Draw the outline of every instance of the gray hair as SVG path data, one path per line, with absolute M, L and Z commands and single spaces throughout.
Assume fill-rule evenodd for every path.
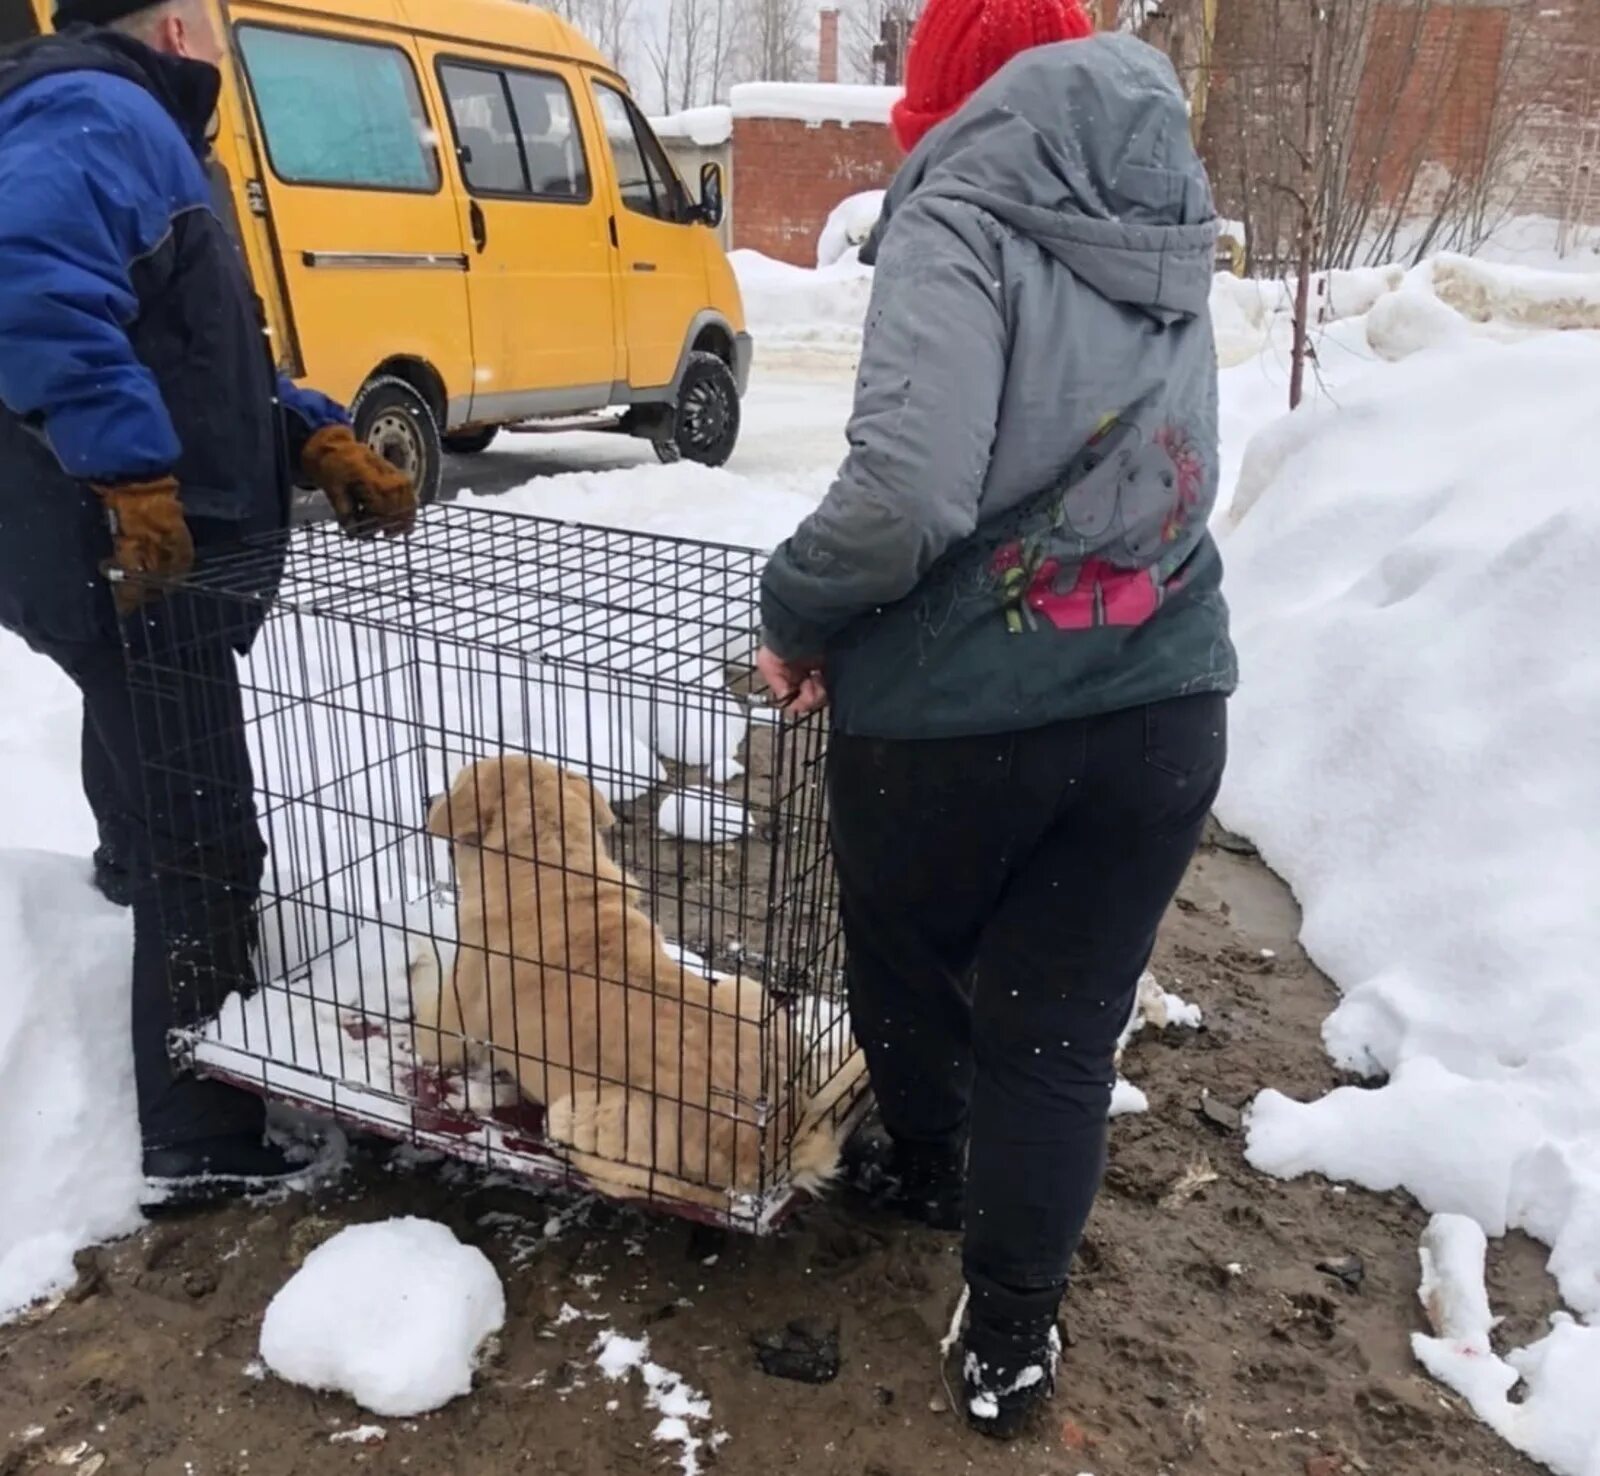
M 181 16 L 189 26 L 204 26 L 208 32 L 213 26 L 205 0 L 160 0 L 160 3 L 149 5 L 108 23 L 108 28 L 145 43 L 153 41 L 164 21 L 173 15 Z

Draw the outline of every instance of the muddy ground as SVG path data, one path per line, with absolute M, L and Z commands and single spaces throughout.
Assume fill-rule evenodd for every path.
M 1336 1083 L 1317 1038 L 1333 994 L 1294 946 L 1298 920 L 1288 894 L 1254 861 L 1210 845 L 1197 862 L 1165 930 L 1156 965 L 1162 983 L 1205 1007 L 1205 1030 L 1141 1036 L 1125 1070 L 1151 1096 L 1151 1114 L 1114 1125 L 1112 1166 L 1068 1303 L 1069 1350 L 1054 1411 L 1034 1439 L 1003 1449 L 972 1438 L 945 1405 L 935 1346 L 959 1286 L 954 1240 L 898 1227 L 845 1196 L 809 1208 L 777 1238 L 759 1243 L 525 1188 L 451 1165 L 407 1163 L 376 1147 L 360 1148 L 346 1177 L 315 1196 L 152 1227 L 134 1240 L 84 1256 L 79 1288 L 54 1311 L 0 1331 L 0 1476 L 62 1468 L 183 1476 L 309 1473 L 641 1473 L 679 1469 L 673 1448 L 655 1442 L 640 1383 L 606 1384 L 589 1350 L 600 1327 L 651 1336 L 652 1356 L 708 1395 L 724 1444 L 699 1456 L 707 1473 L 893 1476 L 932 1472 L 1138 1475 L 1533 1472 L 1418 1372 L 1407 1345 L 1418 1327 L 1416 1245 L 1425 1216 L 1411 1203 L 1309 1181 L 1280 1186 L 1244 1165 L 1240 1133 L 1195 1111 L 1202 1093 L 1237 1107 L 1267 1084 L 1307 1097 Z M 506 1279 L 509 1321 L 473 1395 L 426 1419 L 372 1421 L 344 1400 L 282 1385 L 252 1367 L 263 1308 L 309 1249 L 343 1225 L 397 1214 L 435 1216 L 485 1251 Z M 754 1369 L 750 1337 L 799 1316 L 838 1317 L 844 1362 L 836 1381 L 820 1387 L 773 1381 Z M 1512 1337 L 1554 1305 L 1536 1248 L 1513 1239 L 1491 1266 L 1495 1304 L 1518 1307 Z M 368 1422 L 385 1427 L 381 1444 L 332 1438 Z M 1188 1196 L 1176 1189 L 1196 1167 L 1218 1176 Z M 1354 1257 L 1346 1282 L 1317 1268 Z

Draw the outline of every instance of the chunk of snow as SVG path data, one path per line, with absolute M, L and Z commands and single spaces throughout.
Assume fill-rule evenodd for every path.
M 477 1358 L 484 1342 L 504 1325 L 505 1297 L 499 1277 L 481 1250 L 461 1244 L 446 1226 L 417 1218 L 401 1218 L 346 1228 L 315 1249 L 268 1306 L 259 1346 L 263 1362 L 282 1379 L 320 1391 L 343 1392 L 372 1413 L 397 1418 L 426 1413 L 470 1392 Z
M 696 843 L 719 844 L 735 840 L 746 834 L 749 828 L 749 815 L 744 807 L 710 790 L 686 789 L 671 793 L 662 804 L 657 823 L 662 834 Z
M 142 1180 L 127 1017 L 132 941 L 128 914 L 106 903 L 90 888 L 87 863 L 41 852 L 0 850 L 0 1105 L 0 1120 L 9 1125 L 0 1142 L 0 1322 L 34 1302 L 69 1289 L 76 1278 L 73 1255 L 88 1243 L 137 1229 Z M 25 688 L 7 685 L 8 699 L 25 706 Z
M 815 126 L 827 123 L 850 124 L 863 123 L 888 124 L 891 110 L 903 93 L 899 88 L 872 85 L 754 82 L 733 87 L 730 95 L 733 118 L 799 121 Z
M 1480 342 L 1382 367 L 1268 433 L 1270 467 L 1223 547 L 1245 682 L 1232 706 L 1232 760 L 1218 808 L 1223 824 L 1253 840 L 1303 903 L 1303 944 L 1344 995 L 1323 1033 L 1334 1060 L 1383 1084 L 1342 1088 L 1312 1103 L 1264 1092 L 1249 1115 L 1248 1158 L 1261 1170 L 1286 1177 L 1315 1171 L 1378 1190 L 1406 1188 L 1430 1211 L 1470 1216 L 1490 1236 L 1518 1227 L 1551 1246 L 1549 1268 L 1570 1308 L 1600 1318 L 1600 1026 L 1592 963 L 1600 954 L 1600 784 L 1600 647 L 1593 639 L 1600 518 L 1592 451 L 1600 432 L 1600 342 L 1581 334 L 1541 334 L 1505 344 Z M 1479 1388 L 1474 1403 L 1529 1454 L 1572 1450 L 1573 1419 L 1594 1436 L 1597 1403 L 1576 1391 L 1600 1388 L 1600 1329 L 1564 1324 L 1508 1364 L 1539 1367 L 1546 1391 L 1570 1389 L 1572 1410 L 1553 1392 L 1505 1410 Z M 1564 1455 L 1566 1471 L 1595 1470 Z
M 850 195 L 831 211 L 818 238 L 817 263 L 819 268 L 832 267 L 853 250 L 859 250 L 873 230 L 880 217 L 886 192 L 881 189 Z
M 345 1443 L 361 1445 L 370 1445 L 384 1443 L 387 1433 L 385 1427 L 371 1424 L 365 1424 L 348 1429 L 333 1432 L 329 1437 L 329 1442 L 334 1444 Z
M 1126 1115 L 1139 1115 L 1149 1112 L 1149 1101 L 1146 1093 L 1118 1075 L 1114 1085 L 1109 1114 L 1113 1118 Z
M 661 140 L 690 142 L 703 149 L 716 148 L 728 143 L 732 137 L 733 109 L 726 105 L 712 105 L 682 111 L 650 119 L 652 129 Z

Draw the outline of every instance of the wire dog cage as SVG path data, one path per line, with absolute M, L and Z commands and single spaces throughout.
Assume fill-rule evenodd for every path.
M 428 510 L 408 541 L 347 540 L 329 523 L 299 527 L 212 558 L 130 624 L 127 654 L 154 831 L 175 836 L 154 859 L 178 1021 L 172 1048 L 193 1069 L 420 1146 L 753 1231 L 769 1228 L 832 1156 L 865 1099 L 865 1071 L 843 1005 L 840 931 L 825 831 L 822 724 L 779 722 L 752 690 L 760 556 L 753 551 L 450 505 Z

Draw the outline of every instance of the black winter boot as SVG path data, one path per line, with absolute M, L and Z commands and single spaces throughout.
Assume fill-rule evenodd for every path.
M 970 1294 L 967 1329 L 963 1338 L 961 1368 L 967 1421 L 973 1429 L 988 1437 L 1003 1440 L 1016 1439 L 1054 1394 L 1061 1342 L 1057 1321 L 1063 1288 L 1020 1292 L 976 1279 Z
M 274 1189 L 302 1187 L 316 1174 L 320 1164 L 300 1144 L 284 1148 L 265 1139 L 259 1131 L 196 1140 L 163 1147 L 145 1147 L 143 1159 L 145 1182 L 144 1211 L 152 1215 L 179 1213 L 265 1193 Z

